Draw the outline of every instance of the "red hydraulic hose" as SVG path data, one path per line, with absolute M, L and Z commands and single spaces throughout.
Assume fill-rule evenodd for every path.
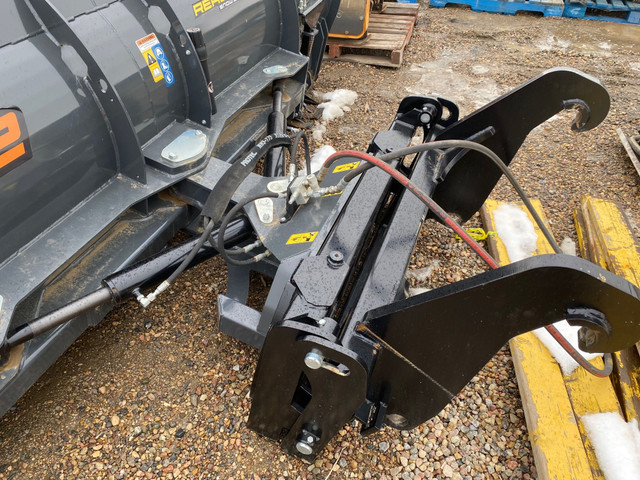
M 444 223 L 448 226 L 459 236 L 493 269 L 498 269 L 499 265 L 493 257 L 481 246 L 446 212 L 429 196 L 413 183 L 410 179 L 381 159 L 362 152 L 348 150 L 344 150 L 335 153 L 326 159 L 323 167 L 327 168 L 339 158 L 344 157 L 354 157 L 367 162 L 381 169 L 397 181 L 417 197 Z M 610 355 L 605 355 L 605 363 L 604 368 L 600 370 L 583 357 L 553 325 L 544 326 L 549 333 L 576 362 L 590 373 L 598 377 L 606 377 L 612 372 L 612 360 Z

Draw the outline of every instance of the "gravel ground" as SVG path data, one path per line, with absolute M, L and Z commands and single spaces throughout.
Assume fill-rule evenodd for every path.
M 255 434 L 245 426 L 251 402 L 248 396 L 258 351 L 216 332 L 216 294 L 225 291 L 225 266 L 217 258 L 190 271 L 146 312 L 131 302 L 119 307 L 98 326 L 85 334 L 0 421 L 0 478 L 224 478 L 441 478 L 468 479 L 537 478 L 509 351 L 504 348 L 438 416 L 412 431 L 400 432 L 387 428 L 371 437 L 361 438 L 356 424 L 346 425 L 312 465 L 284 455 L 275 444 Z M 365 149 L 375 132 L 388 126 L 401 99 L 408 94 L 438 93 L 457 101 L 465 114 L 552 66 L 574 66 L 602 80 L 612 95 L 612 111 L 605 123 L 594 131 L 576 135 L 569 130 L 571 114 L 562 114 L 533 132 L 514 161 L 514 171 L 531 196 L 541 198 L 557 238 L 575 237 L 570 214 L 584 192 L 621 202 L 634 224 L 639 224 L 638 179 L 614 133 L 617 126 L 632 134 L 640 125 L 640 56 L 637 49 L 638 27 L 566 19 L 480 14 L 457 8 L 429 9 L 424 3 L 401 69 L 393 70 L 336 62 L 327 63 L 315 90 L 326 92 L 340 87 L 354 90 L 360 95 L 350 113 L 330 123 L 323 142 L 338 148 Z M 412 285 L 431 287 L 446 284 L 484 270 L 479 261 L 444 229 L 431 223 L 424 227 L 410 268 Z M 251 301 L 260 304 L 268 290 L 268 279 L 254 278 Z M 516 198 L 506 184 L 500 183 L 493 195 L 504 200 Z

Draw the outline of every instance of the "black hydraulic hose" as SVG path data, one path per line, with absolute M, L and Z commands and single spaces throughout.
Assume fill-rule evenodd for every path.
M 202 210 L 202 216 L 209 217 L 215 223 L 219 222 L 223 215 L 233 195 L 244 180 L 255 168 L 259 160 L 272 148 L 278 146 L 287 146 L 291 145 L 291 139 L 288 135 L 282 134 L 270 134 L 257 143 L 241 161 L 234 162 L 215 185 L 210 193 Z
M 103 280 L 104 284 L 110 288 L 114 297 L 119 300 L 127 296 L 135 289 L 148 287 L 162 280 L 184 260 L 199 242 L 200 236 L 174 247 L 166 249 L 121 271 L 114 273 Z M 226 240 L 226 245 L 237 245 L 251 236 L 252 229 L 248 220 L 244 218 L 238 218 L 227 227 Z M 216 246 L 219 230 L 213 232 L 211 236 L 215 241 L 211 246 L 205 243 L 197 252 L 188 265 L 189 269 L 209 259 L 218 254 Z
M 102 282 L 104 286 L 80 298 L 45 315 L 19 327 L 15 331 L 10 333 L 0 348 L 0 354 L 37 336 L 53 329 L 75 318 L 79 315 L 98 306 L 108 303 L 116 304 L 141 287 L 147 286 L 163 278 L 192 251 L 199 241 L 198 237 L 175 247 L 167 249 L 107 277 Z M 251 232 L 250 222 L 243 218 L 238 218 L 226 226 L 227 237 L 225 244 L 234 245 L 247 239 Z M 192 267 L 218 254 L 217 248 L 210 246 L 205 246 L 197 252 L 193 261 L 187 266 Z M 220 232 L 216 232 L 212 235 L 216 241 Z
M 272 91 L 273 101 L 272 111 L 267 120 L 267 134 L 284 134 L 286 125 L 286 119 L 282 110 L 283 88 L 281 82 L 275 82 Z M 266 155 L 264 172 L 266 177 L 275 177 L 285 175 L 285 164 L 284 149 L 280 148 L 272 148 Z
M 267 249 L 263 254 L 244 260 L 239 260 L 232 258 L 225 248 L 225 236 L 229 223 L 241 210 L 244 206 L 259 199 L 266 198 L 277 198 L 281 195 L 273 192 L 267 192 L 247 197 L 234 206 L 223 219 L 219 231 L 217 241 L 217 248 L 220 254 L 228 264 L 240 266 L 250 265 L 256 263 L 270 254 L 270 253 Z
M 201 213 L 204 218 L 204 230 L 191 252 L 167 279 L 161 283 L 154 291 L 145 296 L 140 294 L 137 299 L 145 308 L 171 285 L 186 268 L 210 236 L 214 227 L 222 217 L 234 193 L 242 183 L 255 168 L 259 160 L 275 146 L 291 146 L 291 138 L 284 134 L 269 134 L 253 147 L 243 160 L 234 162 L 215 185 L 209 194 Z
M 291 162 L 293 163 L 296 162 L 296 158 L 298 146 L 301 140 L 303 143 L 305 159 L 306 173 L 307 175 L 311 174 L 311 158 L 308 138 L 305 132 L 301 130 L 295 134 L 292 138 L 292 143 L 290 151 Z
M 205 223 L 204 232 L 201 234 L 193 248 L 180 264 L 162 284 L 157 292 L 160 293 L 170 286 L 178 277 L 182 273 L 183 273 L 196 256 L 198 252 L 203 246 L 211 234 L 215 225 L 214 220 L 205 218 Z

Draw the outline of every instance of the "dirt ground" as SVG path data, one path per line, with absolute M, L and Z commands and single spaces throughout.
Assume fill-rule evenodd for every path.
M 504 348 L 438 416 L 412 431 L 401 432 L 388 428 L 370 437 L 359 437 L 357 424 L 346 425 L 314 464 L 306 464 L 283 454 L 276 444 L 248 430 L 245 424 L 251 403 L 248 393 L 259 352 L 217 332 L 216 294 L 225 292 L 225 266 L 217 258 L 190 271 L 146 311 L 131 301 L 113 311 L 100 325 L 84 334 L 0 422 L 0 478 L 92 478 L 310 478 L 442 478 L 469 479 L 537 478 L 509 352 Z M 400 100 L 407 95 L 437 93 L 458 102 L 464 115 L 549 68 L 569 65 L 601 80 L 611 94 L 611 112 L 602 125 L 579 135 L 569 129 L 574 113 L 562 113 L 531 133 L 512 165 L 526 192 L 541 199 L 557 239 L 575 238 L 571 213 L 585 192 L 621 202 L 639 234 L 638 178 L 614 131 L 619 126 L 629 135 L 640 128 L 640 27 L 604 22 L 477 13 L 461 8 L 431 9 L 424 2 L 402 68 L 395 70 L 333 61 L 327 62 L 314 90 L 324 93 L 342 87 L 359 93 L 351 112 L 329 124 L 322 143 L 364 151 L 375 132 L 389 126 Z M 429 222 L 424 228 L 411 265 L 413 286 L 433 287 L 464 278 L 484 269 L 471 253 L 442 228 Z M 256 276 L 253 300 L 257 302 L 266 295 L 268 282 Z M 510 188 L 502 181 L 493 193 L 496 198 L 516 199 Z

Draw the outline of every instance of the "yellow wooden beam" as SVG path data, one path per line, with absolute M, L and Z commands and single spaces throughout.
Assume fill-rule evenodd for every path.
M 621 208 L 614 202 L 583 195 L 580 202 L 580 208 L 573 212 L 580 244 L 590 245 L 582 251 L 584 257 L 636 284 L 640 275 L 640 256 L 637 243 L 628 221 Z M 614 354 L 614 372 L 612 380 L 618 394 L 624 415 L 627 420 L 640 419 L 640 359 L 636 348 Z
M 584 203 L 583 214 L 585 209 L 588 213 L 588 217 L 594 226 L 594 237 L 602 248 L 607 266 L 609 270 L 633 283 L 638 287 L 640 283 L 640 256 L 634 235 L 627 219 L 619 206 L 615 202 L 585 196 L 580 203 Z
M 584 414 L 614 411 L 621 411 L 610 380 L 595 377 L 579 368 L 570 376 L 564 377 L 556 361 L 534 334 L 530 333 L 512 339 L 510 345 L 537 468 L 541 479 L 604 479 L 597 462 L 593 448 L 589 442 L 580 419 Z M 481 212 L 486 229 L 495 230 L 493 213 L 502 203 L 488 199 Z M 498 237 L 494 237 L 489 242 L 491 251 L 502 266 L 510 262 L 504 245 Z M 521 210 L 525 211 L 534 225 L 538 237 L 536 254 L 554 253 L 552 249 L 524 206 L 518 205 Z M 582 235 L 579 243 L 581 251 L 594 251 L 595 246 L 588 243 L 586 235 Z M 548 227 L 540 202 L 532 200 L 534 207 Z M 603 361 L 596 361 L 601 369 Z M 583 223 L 584 228 L 591 228 Z
M 510 340 L 510 346 L 536 466 L 540 480 L 552 479 L 556 480 L 593 479 L 592 469 L 584 445 L 581 433 L 559 367 L 549 352 L 533 333 L 527 333 Z M 510 263 L 505 245 L 499 237 L 489 237 L 489 248 L 492 254 L 502 266 Z M 486 230 L 496 231 L 493 213 L 502 203 L 489 199 L 481 209 L 481 214 Z M 554 252 L 542 235 L 538 235 L 538 247 L 537 254 Z M 535 209 L 543 216 L 541 205 L 538 200 L 532 200 Z

